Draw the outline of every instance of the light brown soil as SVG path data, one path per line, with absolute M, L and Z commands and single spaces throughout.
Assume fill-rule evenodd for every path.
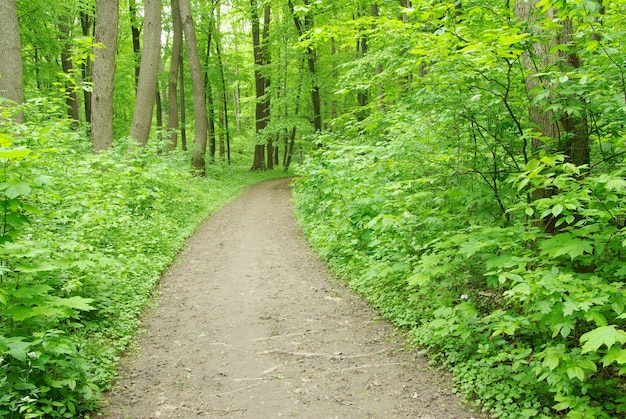
M 452 392 L 449 380 L 441 372 L 432 371 L 418 354 L 406 351 L 400 334 L 331 274 L 302 237 L 292 213 L 289 180 L 277 180 L 256 185 L 204 222 L 162 279 L 156 306 L 147 313 L 134 350 L 123 360 L 119 379 L 107 397 L 106 418 L 160 418 L 225 417 L 264 418 L 289 417 L 316 418 L 470 418 L 479 416 L 463 406 Z

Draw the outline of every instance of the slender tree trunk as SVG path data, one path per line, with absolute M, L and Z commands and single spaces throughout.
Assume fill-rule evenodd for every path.
M 216 153 L 216 135 L 215 112 L 215 106 L 213 94 L 213 89 L 209 81 L 207 72 L 205 75 L 205 90 L 207 98 L 208 127 L 208 145 L 211 161 L 215 161 Z
M 5 98 L 18 105 L 22 105 L 24 98 L 23 75 L 23 68 L 21 50 L 20 35 L 18 21 L 17 9 L 15 0 L 0 0 L 0 97 Z M 19 123 L 23 122 L 23 113 L 20 112 L 13 116 L 14 121 Z
M 93 18 L 87 13 L 82 10 L 80 16 L 82 35 L 85 37 L 91 36 L 93 31 Z M 84 109 L 85 113 L 85 119 L 88 123 L 88 134 L 91 135 L 91 105 L 92 95 L 91 91 L 83 90 Z M 83 61 L 81 68 L 82 80 L 87 83 L 92 81 L 92 60 L 88 58 Z
M 140 71 L 133 119 L 131 129 L 131 137 L 143 146 L 147 144 L 152 124 L 154 105 L 157 92 L 159 65 L 160 66 L 161 20 L 161 13 L 162 5 L 161 0 L 145 0 L 144 7 L 143 52 L 141 55 Z
M 92 145 L 95 152 L 109 149 L 113 143 L 113 101 L 116 48 L 118 33 L 119 7 L 119 0 L 96 0 L 96 20 L 94 42 L 104 45 L 104 48 L 95 47 L 94 51 L 95 59 L 93 65 L 93 88 L 91 108 Z
M 235 62 L 234 71 L 235 77 L 233 97 L 233 104 L 235 119 L 236 130 L 237 134 L 241 134 L 241 97 L 239 75 L 239 65 Z M 238 48 L 235 42 L 234 48 L 235 54 L 238 54 Z
M 220 70 L 221 86 L 221 92 L 223 115 L 223 126 L 222 128 L 224 132 L 226 143 L 226 149 L 227 163 L 231 165 L 230 138 L 229 122 L 228 113 L 228 102 L 227 87 L 226 83 L 223 59 L 221 51 L 221 41 L 219 27 L 219 9 L 218 9 L 217 27 L 218 29 L 215 34 L 215 39 L 216 53 L 218 60 L 218 65 Z M 267 18 L 269 23 L 269 15 Z
M 141 49 L 140 42 L 141 30 L 138 24 L 137 19 L 137 8 L 135 0 L 129 0 L 129 14 L 131 26 L 131 35 L 133 48 L 134 58 L 135 89 L 139 88 L 138 87 L 140 70 L 140 65 Z
M 179 123 L 178 112 L 177 94 L 178 72 L 182 73 L 182 69 L 180 65 L 182 52 L 182 25 L 178 0 L 171 0 L 171 10 L 173 30 L 172 51 L 168 76 L 168 122 L 169 144 L 170 150 L 174 150 L 177 148 Z
M 179 71 L 180 105 L 180 122 L 181 144 L 182 150 L 187 151 L 187 144 L 186 125 L 187 121 L 186 114 L 186 87 L 184 73 L 184 62 L 182 53 L 179 57 Z
M 382 83 L 378 82 L 377 85 L 377 93 L 376 93 L 378 105 L 378 111 L 383 113 L 384 109 L 384 89 Z M 376 27 L 376 22 L 379 17 L 379 8 L 378 3 L 372 3 L 370 7 L 371 15 L 374 20 L 372 27 L 374 30 Z M 376 76 L 381 76 L 383 69 L 381 64 L 377 64 L 375 67 L 375 72 Z
M 199 54 L 197 41 L 195 27 L 192 15 L 190 0 L 179 0 L 180 11 L 183 24 L 183 29 L 189 64 L 192 85 L 195 123 L 194 138 L 194 147 L 192 151 L 192 166 L 200 176 L 205 176 L 206 167 L 205 156 L 206 154 L 208 124 L 206 106 L 206 98 L 204 90 L 202 70 Z
M 255 68 L 254 72 L 255 76 L 256 98 L 255 114 L 256 118 L 256 132 L 258 137 L 268 124 L 269 114 L 269 103 L 266 94 L 267 80 L 263 73 L 262 68 L 267 62 L 266 52 L 267 50 L 266 46 L 261 43 L 261 31 L 256 0 L 250 0 L 252 23 L 252 33 Z M 254 161 L 251 170 L 263 170 L 266 168 L 265 163 L 265 143 L 258 143 L 255 147 Z M 269 31 L 269 18 L 264 23 L 265 28 L 263 32 L 266 33 L 265 27 Z M 269 5 L 266 8 L 266 14 L 269 15 Z
M 311 80 L 311 97 L 313 112 L 313 125 L 315 132 L 322 132 L 322 126 L 321 98 L 317 70 L 317 55 L 312 46 L 307 49 L 305 56 Z M 307 13 L 303 21 L 295 14 L 293 5 L 291 0 L 288 0 L 288 4 L 299 36 L 301 39 L 314 25 L 313 17 L 310 12 Z M 305 0 L 304 2 L 307 7 L 309 5 L 309 1 Z
M 368 39 L 367 35 L 363 33 L 357 39 L 357 55 L 360 59 L 367 55 L 368 47 Z M 369 90 L 360 90 L 357 94 L 357 101 L 360 107 L 365 108 L 369 101 Z M 366 115 L 364 109 L 360 109 L 358 113 L 358 119 L 363 120 Z M 361 11 L 358 12 L 361 13 Z
M 209 61 L 211 53 L 211 45 L 213 41 L 213 34 L 215 26 L 215 15 L 214 17 L 215 7 L 213 7 L 211 11 L 211 15 L 208 17 L 209 23 L 207 34 L 207 47 L 205 61 L 204 85 L 207 99 L 208 127 L 208 146 L 210 158 L 212 162 L 215 161 L 216 155 L 216 144 L 215 121 L 215 108 L 213 94 L 213 89 L 209 79 Z

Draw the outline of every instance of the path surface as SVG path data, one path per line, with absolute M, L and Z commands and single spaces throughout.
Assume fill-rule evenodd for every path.
M 106 418 L 148 418 L 241 417 L 258 419 L 284 417 L 316 418 L 470 418 L 478 416 L 461 405 L 451 391 L 449 382 L 438 373 L 430 371 L 423 358 L 406 352 L 393 327 L 378 318 L 373 310 L 331 275 L 302 237 L 292 214 L 289 180 L 275 180 L 252 187 L 201 225 L 162 280 L 158 302 L 147 314 L 134 351 L 123 360 L 119 380 L 107 397 Z

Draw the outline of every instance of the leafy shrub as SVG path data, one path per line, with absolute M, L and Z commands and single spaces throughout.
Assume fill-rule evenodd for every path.
M 498 202 L 475 197 L 490 193 L 467 176 L 453 181 L 446 175 L 446 164 L 440 164 L 438 177 L 427 172 L 442 157 L 405 149 L 402 140 L 356 146 L 346 139 L 328 139 L 326 146 L 299 168 L 302 175 L 296 182 L 297 210 L 308 237 L 340 275 L 398 325 L 409 328 L 416 344 L 429 349 L 434 363 L 453 369 L 459 389 L 497 417 L 611 417 L 620 415 L 626 407 L 626 389 L 622 374 L 626 371 L 624 317 L 625 303 L 623 247 L 625 182 L 621 167 L 610 173 L 582 176 L 583 170 L 565 162 L 564 156 L 541 156 L 529 161 L 519 173 L 513 173 L 503 187 L 519 198 L 507 202 L 507 214 L 494 219 L 484 214 L 498 214 Z M 554 191 L 550 196 L 533 200 L 524 199 L 538 189 Z M 551 222 L 557 231 L 548 234 L 543 226 Z M 421 161 L 420 170 L 411 161 Z
M 119 358 L 136 329 L 140 312 L 164 269 L 170 264 L 185 240 L 207 215 L 239 192 L 245 186 L 283 173 L 249 173 L 248 168 L 209 167 L 207 179 L 195 178 L 188 170 L 189 155 L 181 152 L 160 156 L 156 150 L 135 148 L 130 142 L 121 141 L 109 153 L 92 155 L 88 139 L 73 130 L 61 119 L 42 118 L 32 118 L 36 123 L 18 126 L 3 126 L 0 135 L 0 163 L 4 166 L 0 186 L 1 223 L 0 237 L 0 416 L 9 418 L 76 417 L 96 407 L 100 392 L 110 384 Z M 28 109 L 34 115 L 44 115 L 48 102 L 42 100 L 40 109 Z

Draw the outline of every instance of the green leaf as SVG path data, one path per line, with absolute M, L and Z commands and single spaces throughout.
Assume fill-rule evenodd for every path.
M 586 253 L 592 253 L 593 249 L 592 242 L 588 240 L 584 240 L 574 236 L 571 233 L 567 232 L 558 234 L 540 244 L 540 248 L 542 249 L 542 253 L 551 257 L 557 257 L 565 255 L 569 256 L 573 261 L 573 259 Z
M 560 359 L 559 354 L 553 351 L 549 351 L 546 355 L 543 361 L 542 365 L 545 367 L 549 368 L 551 371 L 558 367 L 560 363 Z
M 412 287 L 420 287 L 424 286 L 430 282 L 431 278 L 431 276 L 425 273 L 421 272 L 417 272 L 409 277 L 407 280 L 408 285 Z
M 75 309 L 85 311 L 90 311 L 95 309 L 91 304 L 93 301 L 93 299 L 77 296 L 67 298 L 58 298 L 54 300 L 55 305 Z
M 4 150 L 0 150 L 0 159 L 10 159 L 21 158 L 27 156 L 30 152 L 31 151 L 25 148 L 14 148 L 16 149 Z
M 626 332 L 620 330 L 614 325 L 607 326 L 602 326 L 595 329 L 582 335 L 579 341 L 583 344 L 582 353 L 595 352 L 603 345 L 607 346 L 607 348 L 611 348 L 616 342 L 622 343 L 622 344 L 626 342 Z
M 14 338 L 10 338 L 5 341 L 6 345 L 8 349 L 7 353 L 17 360 L 24 362 L 26 361 L 28 349 L 32 344 L 32 342 L 23 341 L 21 337 Z
M 567 368 L 566 372 L 569 378 L 571 379 L 578 378 L 581 382 L 585 380 L 586 376 L 586 375 L 583 369 L 578 366 L 572 366 L 568 368 Z
M 615 362 L 620 365 L 626 364 L 626 350 L 616 346 L 613 346 L 608 350 L 606 355 L 600 359 L 605 367 Z
M 28 196 L 31 191 L 31 187 L 27 183 L 23 182 L 13 183 L 6 189 L 5 194 L 9 199 L 13 199 L 19 196 Z
M 597 326 L 607 326 L 608 322 L 605 316 L 601 313 L 595 310 L 591 310 L 586 313 L 585 314 L 585 320 L 589 321 L 593 321 L 596 325 Z

